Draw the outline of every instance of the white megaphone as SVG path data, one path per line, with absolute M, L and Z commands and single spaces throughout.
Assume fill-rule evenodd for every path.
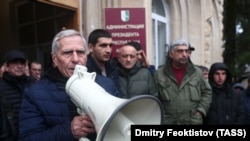
M 66 92 L 70 97 L 72 101 L 78 108 L 78 112 L 80 111 L 86 113 L 91 119 L 95 126 L 96 131 L 97 135 L 96 141 L 130 141 L 131 139 L 130 135 L 131 135 L 130 131 L 131 125 L 141 124 L 154 125 L 159 125 L 162 123 L 163 115 L 163 111 L 162 106 L 159 100 L 153 96 L 147 95 L 142 95 L 134 97 L 130 99 L 125 99 L 116 97 L 112 95 L 107 92 L 100 86 L 95 82 L 96 73 L 88 73 L 86 66 L 76 65 L 73 75 L 69 79 L 66 84 Z M 86 138 L 81 138 L 80 141 L 89 140 Z

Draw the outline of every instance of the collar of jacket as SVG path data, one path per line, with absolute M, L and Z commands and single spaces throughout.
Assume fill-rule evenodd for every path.
M 171 58 L 168 57 L 166 63 L 164 70 L 164 73 L 169 74 L 169 75 L 174 76 L 174 74 L 171 63 L 171 61 L 172 63 Z M 186 67 L 185 73 L 183 79 L 186 75 L 190 75 L 188 76 L 192 75 L 195 70 L 194 66 L 191 60 L 189 58 L 189 60 Z
M 136 62 L 136 64 L 130 69 L 129 70 L 124 68 L 124 66 L 123 68 L 121 64 L 119 64 L 119 74 L 123 76 L 130 76 L 136 74 L 140 69 L 141 67 L 142 69 L 142 65 L 138 62 Z
M 90 53 L 89 55 L 88 53 L 87 59 L 87 63 L 86 65 L 88 69 L 88 72 L 96 72 L 96 73 L 101 75 L 102 73 L 101 69 L 98 65 L 95 60 Z M 110 63 L 110 61 L 106 61 L 108 62 L 105 62 L 105 67 L 107 75 L 108 76 L 112 73 L 113 73 L 114 68 L 115 69 Z
M 45 73 L 44 77 L 46 77 L 51 80 L 57 83 L 58 86 L 64 88 L 68 79 L 69 78 L 64 77 L 61 73 L 57 68 L 52 68 L 50 69 L 46 72 Z

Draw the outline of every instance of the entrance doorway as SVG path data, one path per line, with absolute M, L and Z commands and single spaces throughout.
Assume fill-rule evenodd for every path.
M 52 66 L 52 63 L 50 55 L 52 41 L 55 34 L 61 30 L 70 28 L 78 30 L 77 23 L 76 24 L 77 18 L 77 11 L 60 6 L 62 5 L 51 4 L 46 1 L 46 3 L 43 2 L 43 0 L 13 0 L 8 3 L 9 7 L 10 17 L 9 16 L 11 26 L 10 28 L 11 40 L 15 43 L 12 43 L 10 48 L 5 48 L 5 52 L 12 48 L 16 48 L 21 50 L 25 52 L 29 60 L 38 60 L 42 62 L 45 70 Z M 3 0 L 8 1 L 10 0 Z

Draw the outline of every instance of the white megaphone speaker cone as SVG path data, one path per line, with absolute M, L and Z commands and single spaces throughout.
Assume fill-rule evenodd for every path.
M 131 141 L 130 131 L 131 125 L 136 124 L 147 124 L 147 125 L 151 124 L 158 125 L 162 123 L 163 115 L 163 111 L 162 106 L 159 100 L 153 96 L 147 95 L 142 95 L 128 99 L 118 98 L 108 93 L 94 81 L 96 74 L 94 73 L 88 73 L 86 67 L 78 65 L 76 65 L 74 73 L 67 82 L 66 87 L 66 91 L 75 105 L 77 106 L 79 110 L 86 113 L 91 119 L 95 126 L 96 131 L 97 135 L 96 141 Z

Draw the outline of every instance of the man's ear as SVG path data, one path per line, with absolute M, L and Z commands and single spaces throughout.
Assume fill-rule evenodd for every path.
M 88 48 L 89 52 L 93 52 L 94 45 L 90 43 L 88 43 Z
M 172 57 L 172 51 L 168 51 L 168 55 L 171 59 Z
M 57 62 L 56 55 L 52 53 L 51 52 L 52 63 L 53 61 L 53 66 L 56 67 L 57 66 Z

